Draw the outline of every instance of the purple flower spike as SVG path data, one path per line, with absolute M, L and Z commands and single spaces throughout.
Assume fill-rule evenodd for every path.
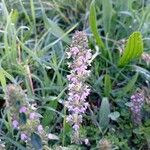
M 17 120 L 13 120 L 12 124 L 14 129 L 18 129 L 19 123 Z
M 19 109 L 19 113 L 23 113 L 27 112 L 27 107 L 25 106 L 23 106 Z
M 80 140 L 78 138 L 80 125 L 82 122 L 82 117 L 86 110 L 89 104 L 86 101 L 86 99 L 90 92 L 89 86 L 85 83 L 86 78 L 89 76 L 90 72 L 90 70 L 88 70 L 88 66 L 90 65 L 90 61 L 92 57 L 91 51 L 92 50 L 88 49 L 88 43 L 86 35 L 84 32 L 81 32 L 77 31 L 74 35 L 72 40 L 72 44 L 69 52 L 67 52 L 68 58 L 71 58 L 71 62 L 67 63 L 69 64 L 68 66 L 71 70 L 71 74 L 67 76 L 67 78 L 69 82 L 68 89 L 69 91 L 68 96 L 69 94 L 68 100 L 65 104 L 69 112 L 69 114 L 66 119 L 68 123 L 69 122 L 71 124 L 74 131 L 74 137 L 77 139 L 74 139 L 75 143 L 78 143 L 76 142 Z
M 28 138 L 28 137 L 25 133 L 21 133 L 21 139 L 22 141 L 26 141 Z
M 132 113 L 132 118 L 135 125 L 139 125 L 141 122 L 141 118 L 142 118 L 141 114 L 141 110 L 143 106 L 144 102 L 144 94 L 141 92 L 136 92 L 135 94 L 131 96 L 131 104 L 130 108 Z

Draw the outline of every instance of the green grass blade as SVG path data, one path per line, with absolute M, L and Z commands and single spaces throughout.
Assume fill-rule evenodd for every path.
M 15 24 L 16 25 L 18 21 L 19 15 L 19 13 L 17 9 L 16 9 L 12 11 L 11 18 L 11 22 Z
M 103 14 L 102 19 L 103 20 L 103 24 L 105 32 L 105 34 L 109 33 L 110 31 L 111 22 L 112 14 L 112 4 L 111 0 L 102 0 L 102 6 L 103 10 L 102 8 L 103 12 L 102 10 Z
M 36 22 L 35 11 L 34 4 L 33 0 L 30 0 L 30 4 L 32 16 L 32 18 L 34 25 L 35 30 L 36 28 Z
M 9 142 L 15 146 L 20 150 L 27 150 L 27 148 L 26 148 L 20 144 L 20 143 L 15 141 L 8 137 L 4 136 L 1 138 Z
M 110 93 L 112 89 L 111 80 L 109 75 L 107 74 L 106 73 L 104 80 L 105 80 L 104 85 L 104 95 L 107 97 L 109 97 Z
M 95 5 L 95 1 L 94 0 L 91 2 L 90 9 L 89 22 L 91 30 L 93 34 L 97 44 L 100 48 L 104 49 L 105 47 L 103 42 L 98 32 L 97 26 L 96 15 Z
M 51 29 L 50 32 L 55 36 L 58 38 L 62 36 L 63 35 L 65 35 L 62 40 L 68 44 L 70 43 L 70 39 L 67 34 L 66 36 L 65 33 L 60 27 L 59 27 L 57 23 L 56 23 L 50 19 L 49 20 L 44 12 L 43 14 L 43 18 L 45 25 L 45 26 L 48 30 Z
M 29 23 L 31 27 L 32 25 L 32 23 L 28 14 L 25 8 L 24 9 L 23 1 L 19 0 L 19 2 L 21 6 L 22 10 L 24 13 L 25 17 Z
M 122 90 L 124 94 L 132 90 L 138 78 L 138 73 L 136 73 L 129 81 L 127 85 L 122 89 L 124 90 Z
M 1 70 L 7 79 L 8 79 L 12 82 L 15 83 L 15 80 L 13 76 L 11 75 L 6 71 L 2 68 L 1 69 Z

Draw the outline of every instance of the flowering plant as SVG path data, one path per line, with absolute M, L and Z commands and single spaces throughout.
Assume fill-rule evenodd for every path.
M 43 144 L 46 144 L 50 138 L 51 134 L 47 134 L 44 129 L 40 122 L 41 115 L 38 113 L 37 112 L 36 104 L 30 104 L 29 101 L 30 100 L 21 88 L 22 87 L 18 86 L 10 84 L 10 85 L 7 86 L 6 91 L 6 103 L 8 111 L 9 111 L 13 129 L 18 131 L 20 136 L 21 141 L 26 143 L 29 148 L 33 147 L 37 149 L 42 149 Z
M 68 89 L 69 91 L 68 96 L 69 94 L 68 101 L 66 101 L 66 107 L 68 108 L 69 114 L 67 117 L 67 122 L 69 122 L 72 126 L 74 131 L 73 138 L 74 142 L 77 143 L 79 142 L 79 131 L 80 125 L 82 122 L 82 118 L 84 113 L 85 113 L 88 106 L 88 102 L 86 102 L 86 99 L 90 92 L 89 86 L 85 83 L 86 78 L 90 75 L 90 71 L 88 68 L 89 65 L 90 67 L 90 61 L 92 56 L 91 51 L 92 50 L 88 49 L 88 43 L 87 38 L 85 33 L 80 31 L 76 31 L 73 37 L 71 46 L 68 52 L 67 53 L 69 59 L 71 59 L 70 63 L 68 63 L 68 65 L 71 70 L 70 76 L 69 74 L 67 77 L 67 78 L 69 82 Z

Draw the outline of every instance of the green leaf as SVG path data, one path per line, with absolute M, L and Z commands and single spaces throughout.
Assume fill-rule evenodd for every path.
M 110 93 L 112 89 L 111 81 L 110 76 L 106 74 L 105 76 L 104 89 L 104 95 L 107 97 L 109 97 Z
M 95 0 L 93 0 L 90 5 L 90 9 L 89 22 L 91 30 L 91 31 L 93 34 L 97 44 L 100 48 L 104 49 L 105 47 L 103 42 L 98 32 L 97 26 L 96 15 L 95 4 Z
M 127 85 L 123 88 L 122 92 L 124 93 L 122 94 L 125 94 L 133 89 L 134 86 L 136 82 L 138 77 L 138 73 L 136 73 L 129 81 Z
M 135 32 L 131 35 L 130 36 L 125 47 L 125 49 L 122 56 L 119 61 L 119 66 L 123 67 L 124 66 L 130 62 L 132 60 L 136 58 L 140 57 L 143 52 L 143 45 L 142 36 L 140 32 Z
M 109 121 L 110 107 L 108 99 L 105 97 L 102 99 L 102 101 L 99 113 L 99 123 L 101 128 L 105 130 L 107 127 L 108 129 Z
M 47 126 L 51 124 L 54 120 L 56 116 L 55 117 L 56 113 L 55 112 L 50 110 L 46 110 L 43 116 L 42 123 L 44 126 Z M 55 100 L 51 100 L 49 103 L 49 104 L 46 105 L 52 108 L 55 109 L 56 109 L 58 104 L 58 102 L 55 98 Z
M 3 71 L 1 67 L 0 69 L 0 80 L 2 87 L 2 88 L 5 94 L 6 88 L 6 79 Z
M 14 76 L 12 76 L 2 68 L 0 70 L 3 72 L 4 76 L 12 82 L 15 82 L 15 79 L 12 77 Z
M 42 148 L 42 142 L 41 138 L 38 134 L 34 133 L 32 133 L 31 136 L 31 142 L 33 146 L 36 150 L 41 150 Z
M 112 12 L 113 12 L 112 9 L 112 1 L 110 0 L 102 0 L 102 9 L 103 15 L 102 16 L 104 29 L 105 31 L 105 33 L 109 33 L 111 24 Z
M 120 113 L 116 111 L 114 112 L 113 112 L 109 114 L 109 118 L 114 121 L 115 121 L 119 118 L 120 114 Z

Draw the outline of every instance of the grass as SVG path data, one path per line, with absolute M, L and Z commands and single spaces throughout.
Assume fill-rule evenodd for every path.
M 120 57 L 119 51 L 124 45 L 123 40 L 127 40 L 133 32 L 137 31 L 141 34 L 144 47 L 144 52 L 150 53 L 150 29 L 150 2 L 145 0 L 111 0 L 94 1 L 88 0 L 0 0 L 0 80 L 1 84 L 0 89 L 0 103 L 4 103 L 6 92 L 6 86 L 10 83 L 19 85 L 24 89 L 31 100 L 34 99 L 38 104 L 38 111 L 44 117 L 40 120 L 45 128 L 49 127 L 48 131 L 59 136 L 60 140 L 56 141 L 50 141 L 48 147 L 54 149 L 58 146 L 68 147 L 68 149 L 99 149 L 99 141 L 106 138 L 111 144 L 114 149 L 120 149 L 124 150 L 131 149 L 148 149 L 150 137 L 147 133 L 150 133 L 150 105 L 145 102 L 143 113 L 143 121 L 141 127 L 134 127 L 130 116 L 131 113 L 126 105 L 130 100 L 130 96 L 135 92 L 137 88 L 146 89 L 148 102 L 150 99 L 149 91 L 150 87 L 150 65 L 145 62 L 140 58 L 132 59 L 120 68 L 118 64 Z M 89 45 L 95 55 L 91 68 L 92 72 L 90 77 L 87 81 L 92 90 L 88 100 L 90 104 L 90 108 L 86 113 L 81 131 L 83 137 L 87 137 L 90 142 L 89 146 L 84 144 L 80 145 L 72 145 L 70 139 L 71 127 L 65 123 L 66 110 L 60 102 L 67 100 L 67 87 L 68 83 L 66 76 L 69 72 L 67 65 L 67 61 L 65 53 L 71 42 L 71 38 L 75 30 L 83 30 L 87 33 L 89 41 Z M 0 138 L 5 144 L 7 149 L 26 149 L 25 145 L 21 143 L 12 129 L 5 105 L 1 106 L 0 131 Z M 101 118 L 103 103 L 108 110 L 107 106 L 103 101 L 105 96 L 107 97 L 111 113 L 118 112 L 119 116 L 116 120 L 108 119 L 108 115 Z M 102 130 L 103 122 L 106 129 Z

